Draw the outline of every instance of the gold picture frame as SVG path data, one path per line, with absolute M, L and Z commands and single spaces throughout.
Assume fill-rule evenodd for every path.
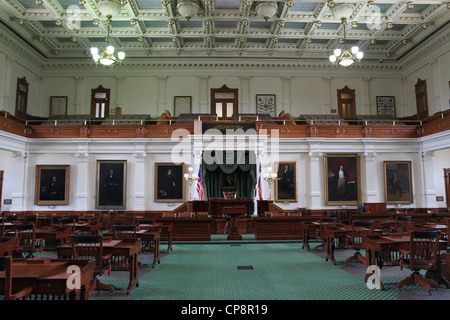
M 192 96 L 175 96 L 174 99 L 174 116 L 177 117 L 181 115 L 179 114 L 192 113 Z
M 34 205 L 46 205 L 50 206 L 61 205 L 69 205 L 70 171 L 70 165 L 36 165 L 35 186 L 35 194 Z
M 172 163 L 155 163 L 155 170 L 154 177 L 155 175 L 154 190 L 155 188 L 154 201 L 157 202 L 165 202 L 169 203 L 174 202 L 185 202 L 185 181 L 184 177 L 185 169 L 185 163 L 178 164 Z
M 275 202 L 297 202 L 297 197 L 298 193 L 297 188 L 297 161 L 281 161 L 279 162 L 275 162 L 275 172 L 277 172 L 277 178 L 275 182 Z
M 127 172 L 127 160 L 97 160 L 96 198 L 95 209 L 112 210 L 126 210 Z
M 411 161 L 384 161 L 383 164 L 384 177 L 385 199 L 387 204 L 409 204 L 413 203 L 413 189 L 412 182 Z
M 268 114 L 275 118 L 276 114 L 276 95 L 274 94 L 257 94 L 256 97 L 256 113 L 259 114 Z
M 354 154 L 325 154 L 324 157 L 325 204 L 326 205 L 357 205 L 361 204 L 361 184 L 360 153 Z

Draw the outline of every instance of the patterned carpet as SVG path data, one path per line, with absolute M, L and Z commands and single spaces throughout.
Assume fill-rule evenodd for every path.
M 430 296 L 424 288 L 419 286 L 406 286 L 399 290 L 396 283 L 410 274 L 408 270 L 401 271 L 398 267 L 384 267 L 381 271 L 381 278 L 386 290 L 369 289 L 364 281 L 366 268 L 361 262 L 353 262 L 346 266 L 344 260 L 354 253 L 350 250 L 336 250 L 337 265 L 325 261 L 325 251 L 321 249 L 308 251 L 301 249 L 301 243 L 293 241 L 271 242 L 256 242 L 251 237 L 241 241 L 229 242 L 217 235 L 209 244 L 199 243 L 175 243 L 172 251 L 168 254 L 162 253 L 161 263 L 153 269 L 149 266 L 152 261 L 152 254 L 142 254 L 140 260 L 144 265 L 139 271 L 139 287 L 135 287 L 129 296 L 125 295 L 128 272 L 115 272 L 110 276 L 102 276 L 102 282 L 114 285 L 118 290 L 112 295 L 101 292 L 93 293 L 91 300 L 216 300 L 329 300 L 365 300 L 369 301 L 380 300 L 450 300 L 450 291 L 442 286 Z M 161 252 L 165 251 L 167 245 L 161 244 Z

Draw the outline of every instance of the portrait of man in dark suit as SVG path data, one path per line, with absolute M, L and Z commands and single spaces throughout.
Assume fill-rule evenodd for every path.
M 101 208 L 116 209 L 125 209 L 125 187 L 126 161 L 105 161 L 98 161 L 98 191 L 97 207 Z
M 63 165 L 52 166 L 50 165 L 37 165 L 37 175 L 35 204 L 50 205 L 55 205 L 68 204 L 69 200 L 68 198 L 69 192 L 69 166 Z
M 170 202 L 183 201 L 184 195 L 183 190 L 184 186 L 183 167 L 182 165 L 168 164 L 156 164 L 156 171 L 157 175 L 155 189 L 156 187 L 155 197 L 155 201 L 164 202 Z

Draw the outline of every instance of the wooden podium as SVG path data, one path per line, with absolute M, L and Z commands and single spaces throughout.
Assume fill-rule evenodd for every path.
M 247 207 L 245 206 L 225 206 L 223 207 L 222 208 L 222 212 L 225 218 L 226 219 L 230 221 L 230 232 L 227 237 L 227 240 L 242 240 L 242 236 L 239 234 L 237 222 L 237 217 L 241 215 L 246 215 L 247 213 Z

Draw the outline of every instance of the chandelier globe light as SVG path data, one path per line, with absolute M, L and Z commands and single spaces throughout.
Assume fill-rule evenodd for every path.
M 108 14 L 106 22 L 107 22 L 107 35 L 106 40 L 107 44 L 106 48 L 103 52 L 99 52 L 98 48 L 94 47 L 90 49 L 93 59 L 98 66 L 100 64 L 108 68 L 114 67 L 117 63 L 121 63 L 125 58 L 125 53 L 121 51 L 117 52 L 117 58 L 114 53 L 116 51 L 113 45 L 110 44 L 110 26 L 112 17 Z

